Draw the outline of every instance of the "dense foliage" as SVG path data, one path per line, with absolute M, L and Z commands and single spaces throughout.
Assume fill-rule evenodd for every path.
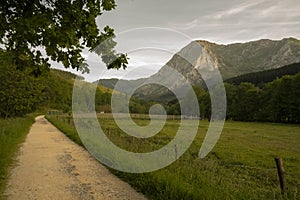
M 296 123 L 300 123 L 300 73 L 293 76 L 287 75 L 265 84 L 263 86 L 259 87 L 251 83 L 244 82 L 237 85 L 226 83 L 225 85 L 227 97 L 227 118 L 239 121 L 268 121 L 273 122 Z M 209 104 L 205 104 L 205 107 L 210 106 Z M 200 105 L 203 101 L 199 101 Z
M 18 69 L 24 69 L 29 68 L 33 74 L 38 75 L 45 69 L 50 68 L 49 59 L 62 63 L 66 68 L 71 67 L 84 72 L 88 71 L 87 65 L 84 64 L 84 59 L 81 54 L 84 48 L 92 50 L 102 57 L 103 62 L 107 64 L 108 68 L 115 68 L 126 67 L 127 61 L 126 55 L 117 53 L 113 50 L 117 43 L 113 41 L 114 35 L 113 29 L 108 26 L 104 28 L 103 32 L 100 32 L 96 23 L 96 18 L 106 11 L 114 9 L 116 5 L 114 0 L 73 0 L 75 1 L 63 0 L 56 1 L 48 0 L 41 1 L 31 0 L 6 0 L 0 2 L 0 44 L 5 46 L 5 48 L 12 56 L 14 63 Z M 40 48 L 44 49 L 47 56 L 43 56 L 43 52 Z
M 11 58 L 5 54 L 0 50 L 0 111 L 0 117 L 6 118 L 10 117 L 23 116 L 27 113 L 34 111 L 37 107 L 43 100 L 43 96 L 42 94 L 44 86 L 40 83 L 38 79 L 32 76 L 28 75 L 29 71 L 24 71 L 22 72 L 18 70 L 11 64 L 12 62 Z
M 81 71 L 84 73 L 89 71 L 88 66 L 84 61 L 82 54 L 83 49 L 88 49 L 99 55 L 108 68 L 126 68 L 127 63 L 127 59 L 126 55 L 115 52 L 114 48 L 117 43 L 112 39 L 115 37 L 113 29 L 107 26 L 103 28 L 102 33 L 98 28 L 96 20 L 105 11 L 110 11 L 116 7 L 115 0 L 80 0 L 70 1 L 66 0 L 54 1 L 50 0 L 38 1 L 25 0 L 21 1 L 13 0 L 5 0 L 0 3 L 0 83 L 0 116 L 5 118 L 10 117 L 23 116 L 27 113 L 29 113 L 40 107 L 54 108 L 62 110 L 66 112 L 71 110 L 72 94 L 73 81 L 68 73 L 49 71 L 49 60 L 60 62 L 67 68 L 70 67 Z M 105 94 L 100 94 L 100 96 L 105 96 L 104 101 L 97 101 L 98 105 L 108 104 L 109 95 Z M 97 93 L 101 93 L 100 89 Z

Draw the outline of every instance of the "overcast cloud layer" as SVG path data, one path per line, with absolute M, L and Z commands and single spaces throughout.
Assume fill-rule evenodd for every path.
M 190 0 L 186 1 L 178 0 L 165 0 L 161 1 L 155 0 L 117 0 L 117 9 L 111 12 L 104 13 L 99 19 L 99 25 L 102 26 L 108 24 L 115 28 L 116 32 L 124 31 L 130 29 L 140 27 L 161 27 L 174 29 L 182 32 L 193 38 L 199 38 L 221 43 L 230 43 L 240 41 L 244 41 L 255 40 L 261 38 L 280 39 L 284 37 L 299 37 L 300 31 L 300 4 L 299 0 L 245 0 L 241 1 L 237 0 L 227 0 L 223 1 L 217 0 Z
M 98 19 L 98 25 L 101 30 L 106 24 L 115 29 L 115 33 L 121 36 L 116 38 L 118 42 L 118 50 L 124 50 L 124 45 L 130 59 L 129 70 L 140 68 L 134 75 L 125 79 L 146 77 L 156 72 L 164 64 L 170 59 L 173 53 L 178 51 L 186 45 L 191 40 L 201 39 L 222 44 L 251 41 L 264 38 L 271 39 L 281 39 L 287 37 L 291 37 L 300 38 L 300 0 L 245 0 L 241 1 L 235 0 L 227 0 L 223 1 L 217 0 L 189 0 L 187 1 L 179 0 L 116 0 L 117 8 L 112 11 L 103 13 Z M 91 56 L 87 55 L 87 59 L 94 63 L 91 69 L 91 75 L 85 76 L 88 81 L 93 81 L 99 78 L 122 77 L 124 70 L 117 73 L 113 71 L 103 74 L 105 65 L 97 66 Z M 161 34 L 157 34 L 157 28 L 154 32 L 148 31 L 133 31 L 136 29 L 140 30 L 144 27 L 157 27 L 162 28 Z M 143 45 L 147 50 L 142 50 Z

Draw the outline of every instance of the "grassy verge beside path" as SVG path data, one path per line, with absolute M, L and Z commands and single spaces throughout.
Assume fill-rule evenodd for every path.
M 208 127 L 209 123 L 201 120 L 198 133 L 193 143 L 187 152 L 174 163 L 163 169 L 150 173 L 136 174 L 126 173 L 110 170 L 115 174 L 151 199 L 161 200 L 168 199 L 270 199 L 300 199 L 300 162 L 299 158 L 300 126 L 286 124 L 237 122 L 227 121 L 225 125 L 220 139 L 217 144 L 207 157 L 203 159 L 198 159 L 197 155 Z M 112 142 L 124 149 L 135 152 L 147 152 L 151 150 L 159 148 L 174 137 L 173 132 L 178 129 L 179 121 L 175 120 L 168 120 L 164 127 L 158 135 L 148 140 L 141 140 L 137 139 L 133 140 L 122 132 L 115 123 L 113 119 L 99 118 L 102 128 Z M 63 132 L 72 139 L 81 144 L 80 140 L 73 124 L 72 119 L 66 116 L 49 116 L 48 119 Z M 277 172 L 274 160 L 275 155 L 283 158 L 287 185 L 287 189 L 286 194 L 282 196 L 280 192 Z M 136 124 L 143 125 L 148 124 L 147 120 L 135 120 Z
M 28 133 L 31 126 L 34 122 L 35 115 L 32 114 L 22 118 L 12 118 L 4 120 L 5 119 L 0 119 L 0 199 L 3 199 L 2 195 L 7 181 L 8 175 L 8 170 L 9 168 L 13 163 L 16 153 L 17 152 L 19 148 L 21 143 L 25 141 L 26 136 Z

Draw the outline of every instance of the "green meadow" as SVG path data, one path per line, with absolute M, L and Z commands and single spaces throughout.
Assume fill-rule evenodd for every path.
M 299 146 L 300 140 L 300 125 L 268 123 L 242 122 L 226 121 L 222 134 L 218 142 L 212 151 L 203 159 L 198 159 L 198 153 L 209 125 L 209 121 L 200 121 L 198 132 L 194 141 L 186 153 L 175 162 L 167 167 L 158 171 L 140 174 L 125 173 L 111 169 L 112 172 L 130 184 L 151 199 L 300 199 L 300 150 Z M 124 149 L 135 152 L 147 152 L 159 149 L 171 141 L 179 127 L 180 120 L 168 120 L 162 130 L 154 137 L 147 139 L 138 139 L 127 135 L 122 131 L 118 127 L 113 119 L 102 117 L 98 118 L 102 128 L 112 142 Z M 69 117 L 57 116 L 47 116 L 48 119 L 68 136 L 81 145 L 81 143 L 72 121 Z M 286 192 L 282 195 L 280 189 L 276 166 L 274 159 L 276 157 L 281 157 L 285 168 L 286 186 Z M 149 124 L 149 119 L 133 119 L 136 123 L 142 126 Z

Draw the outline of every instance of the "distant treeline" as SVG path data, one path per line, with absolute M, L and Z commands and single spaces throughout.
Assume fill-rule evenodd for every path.
M 293 75 L 287 75 L 265 84 L 259 86 L 252 83 L 243 82 L 237 85 L 235 84 L 225 83 L 225 86 L 227 98 L 227 118 L 238 121 L 265 121 L 272 122 L 295 123 L 300 123 L 300 73 Z M 209 94 L 206 90 L 199 88 L 195 88 L 195 91 L 198 97 L 202 118 L 210 118 L 210 99 Z
M 300 70 L 300 63 L 297 63 L 289 65 L 276 69 L 267 70 L 262 72 L 257 72 L 243 75 L 239 76 L 226 80 L 225 81 L 225 82 L 237 85 L 242 83 L 245 82 L 252 83 L 258 86 L 263 86 L 264 82 L 265 83 L 271 82 L 277 78 L 280 78 L 286 75 L 293 75 L 297 74 Z
M 224 83 L 226 91 L 227 99 L 227 119 L 239 121 L 256 121 L 290 123 L 300 123 L 300 72 L 295 75 L 286 75 L 267 83 L 261 84 L 261 80 L 257 85 L 245 81 L 239 84 Z M 200 109 L 200 114 L 202 119 L 210 119 L 211 113 L 210 93 L 204 88 L 199 86 L 194 86 L 193 88 L 197 96 Z M 151 102 L 134 98 L 131 98 L 129 109 L 131 113 L 135 113 L 148 114 L 150 107 L 157 103 L 153 101 Z M 163 103 L 166 110 L 169 115 L 181 115 L 180 103 L 174 98 L 175 100 Z M 125 95 L 120 94 L 120 98 L 124 99 Z M 105 112 L 110 112 L 110 110 L 106 110 Z M 120 111 L 122 112 L 121 108 L 120 106 Z M 107 107 L 110 108 L 109 104 Z
M 292 76 L 288 75 L 284 76 L 264 85 L 260 88 L 250 83 L 242 83 L 238 85 L 225 84 L 227 94 L 228 106 L 228 110 L 227 114 L 228 118 L 235 120 L 248 121 L 266 121 L 273 122 L 296 123 L 300 123 L 300 73 Z

